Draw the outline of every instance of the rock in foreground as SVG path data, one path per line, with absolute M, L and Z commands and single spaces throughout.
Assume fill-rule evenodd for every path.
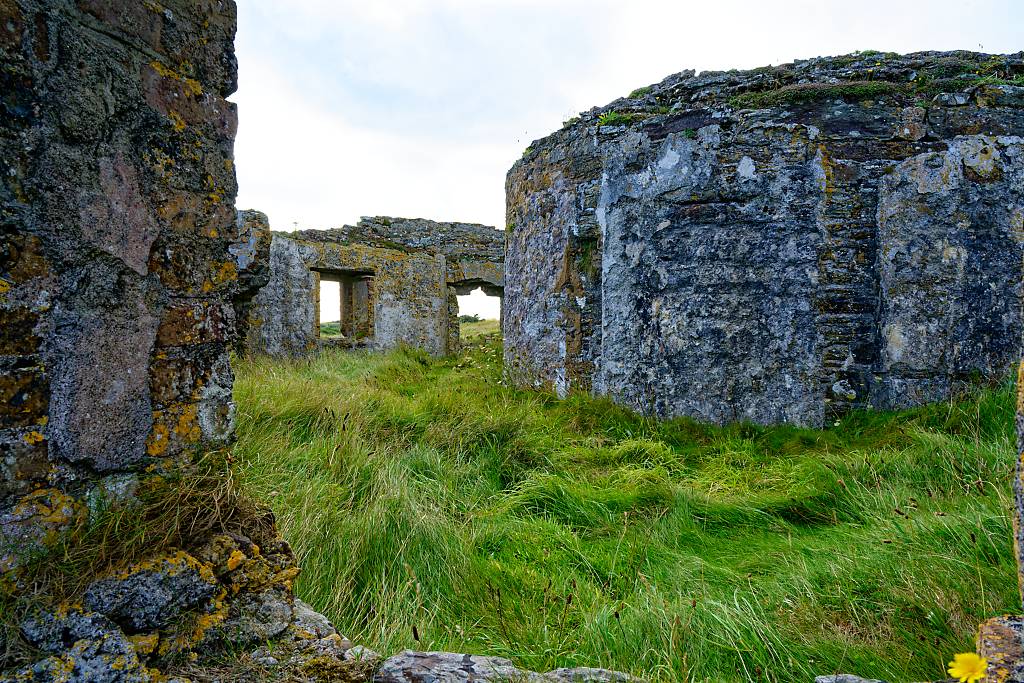
M 521 670 L 514 666 L 511 661 L 503 658 L 442 652 L 422 652 L 407 650 L 386 660 L 373 676 L 373 683 L 444 683 L 499 682 L 510 681 L 529 683 L 641 683 L 639 679 L 621 673 L 592 668 L 562 668 L 543 674 Z

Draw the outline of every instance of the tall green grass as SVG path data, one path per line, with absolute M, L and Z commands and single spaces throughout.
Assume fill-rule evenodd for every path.
M 858 413 L 827 430 L 741 425 L 717 428 L 682 419 L 661 422 L 635 415 L 604 400 L 577 395 L 561 402 L 547 394 L 516 390 L 501 383 L 500 342 L 487 336 L 458 358 L 437 360 L 407 349 L 385 355 L 333 352 L 305 362 L 245 361 L 238 367 L 238 474 L 245 487 L 271 504 L 304 569 L 297 586 L 300 596 L 328 615 L 347 637 L 387 654 L 406 647 L 504 655 L 533 670 L 585 664 L 622 670 L 660 681 L 809 681 L 815 675 L 842 671 L 899 681 L 940 678 L 952 653 L 971 650 L 975 626 L 986 617 L 1018 609 L 1011 542 L 1012 387 L 1007 384 L 954 402 L 896 414 Z

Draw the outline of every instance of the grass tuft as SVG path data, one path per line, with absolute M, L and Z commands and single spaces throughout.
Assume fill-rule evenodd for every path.
M 910 92 L 908 87 L 885 81 L 850 81 L 836 84 L 824 83 L 809 83 L 793 84 L 769 91 L 741 94 L 730 99 L 730 105 L 736 108 L 760 108 L 791 104 L 821 101 L 827 99 L 862 100 Z
M 603 126 L 627 126 L 643 120 L 650 115 L 639 112 L 627 112 L 609 111 L 602 114 L 598 119 L 598 125 Z

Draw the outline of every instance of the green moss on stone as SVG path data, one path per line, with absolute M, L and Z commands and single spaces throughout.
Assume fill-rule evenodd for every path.
M 850 81 L 842 83 L 831 84 L 813 83 L 788 85 L 775 90 L 753 93 L 745 93 L 731 98 L 728 103 L 735 108 L 759 108 L 800 103 L 821 101 L 831 99 L 858 100 L 871 99 L 888 95 L 907 94 L 910 89 L 906 86 L 885 81 Z
M 646 114 L 635 112 L 625 112 L 609 111 L 601 115 L 598 120 L 599 126 L 617 126 L 630 125 L 646 118 Z

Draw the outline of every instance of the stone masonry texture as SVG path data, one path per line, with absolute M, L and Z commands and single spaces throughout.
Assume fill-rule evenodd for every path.
M 504 232 L 484 225 L 386 217 L 363 218 L 357 225 L 328 230 L 311 230 L 289 233 L 274 232 L 270 247 L 270 279 L 254 299 L 247 323 L 247 351 L 278 356 L 302 356 L 332 342 L 383 350 L 405 344 L 439 356 L 459 352 L 458 296 L 481 286 L 489 295 L 501 296 L 504 284 Z M 339 280 L 347 338 L 338 342 L 320 338 L 320 312 L 319 289 L 321 280 Z
M 944 398 L 973 380 L 1005 376 L 1019 355 L 1024 188 L 1024 53 L 1007 56 L 954 52 L 905 54 L 861 53 L 744 71 L 676 74 L 601 108 L 592 109 L 531 146 L 507 175 L 506 295 L 503 318 L 506 368 L 516 383 L 607 395 L 634 409 L 660 416 L 684 415 L 719 423 L 739 421 L 817 425 L 854 408 L 902 408 Z
M 3 57 L 0 108 L 0 443 L 0 505 L 6 506 L 44 485 L 78 498 L 100 476 L 140 471 L 157 460 L 172 459 L 194 447 L 226 445 L 232 434 L 231 374 L 228 359 L 238 267 L 228 249 L 235 237 L 233 142 L 236 125 L 235 106 L 223 99 L 235 90 L 234 32 L 235 10 L 233 2 L 118 3 L 99 0 L 62 1 L 4 0 L 0 3 L 0 47 Z
M 244 343 L 249 333 L 249 324 L 253 318 L 253 299 L 257 292 L 270 281 L 270 250 L 272 238 L 268 218 L 261 212 L 253 210 L 239 210 L 235 218 L 238 231 L 237 239 L 228 247 L 239 269 L 238 281 L 238 293 L 234 300 L 234 315 L 236 323 L 235 347 L 237 351 L 244 353 Z
M 294 599 L 291 585 L 299 569 L 267 512 L 251 513 L 261 543 L 237 533 L 213 531 L 181 548 L 164 548 L 79 579 L 86 587 L 64 600 L 38 590 L 25 573 L 57 543 L 78 543 L 75 530 L 114 505 L 138 506 L 142 491 L 157 492 L 196 475 L 197 455 L 230 446 L 234 432 L 229 351 L 237 339 L 236 316 L 247 316 L 251 297 L 269 276 L 267 219 L 254 211 L 236 215 L 233 149 L 237 111 L 225 98 L 236 89 L 233 0 L 173 0 L 125 2 L 110 0 L 0 0 L 0 614 L 0 681 L 117 683 L 177 680 L 164 676 L 171 661 L 192 661 L 224 648 L 255 647 L 277 638 L 299 663 L 313 656 L 337 673 L 349 645 L 330 627 L 309 631 L 310 612 Z M 10 619 L 29 650 L 11 661 Z

